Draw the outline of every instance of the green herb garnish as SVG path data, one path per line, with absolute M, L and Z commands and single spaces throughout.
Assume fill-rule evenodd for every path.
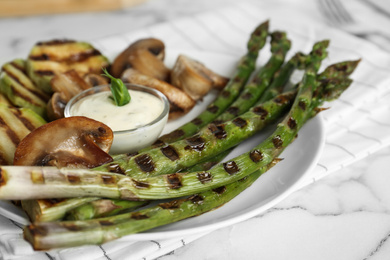
M 108 77 L 111 81 L 111 89 L 112 97 L 114 101 L 117 106 L 123 106 L 129 103 L 131 99 L 131 97 L 127 88 L 123 82 L 122 81 L 122 80 L 116 78 L 109 74 L 105 68 L 101 69 L 103 70 L 104 74 L 101 75 Z

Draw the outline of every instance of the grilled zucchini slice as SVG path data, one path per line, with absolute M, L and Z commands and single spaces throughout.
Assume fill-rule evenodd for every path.
M 29 78 L 26 73 L 26 64 L 24 60 L 18 59 L 11 62 L 7 63 L 3 65 L 2 70 L 0 77 L 0 93 L 4 95 L 10 102 L 13 106 L 30 108 L 41 116 L 46 118 L 46 105 L 50 97 L 50 96 L 37 87 Z
M 54 75 L 74 69 L 82 77 L 88 73 L 93 73 L 100 74 L 102 69 L 109 65 L 109 60 L 90 44 L 85 42 L 80 42 L 68 40 L 52 40 L 54 41 L 41 42 L 37 43 L 32 49 L 27 60 L 27 68 L 28 74 L 32 80 L 39 87 L 46 93 L 52 93 L 50 82 Z
M 44 119 L 32 110 L 27 108 L 16 108 L 10 107 L 4 104 L 0 104 L 0 165 L 12 165 L 16 148 L 19 143 L 25 136 L 38 127 L 46 123 Z

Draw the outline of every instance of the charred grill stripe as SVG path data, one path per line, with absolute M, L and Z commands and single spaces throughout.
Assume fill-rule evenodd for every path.
M 238 165 L 233 161 L 228 161 L 230 162 L 223 163 L 224 168 L 226 172 L 230 175 L 236 174 L 239 170 Z
M 142 154 L 138 156 L 135 159 L 136 164 L 137 164 L 142 171 L 146 172 L 150 172 L 154 171 L 155 167 L 152 158 L 147 154 Z
M 4 172 L 2 168 L 0 168 L 0 187 L 6 185 L 7 181 L 7 176 L 5 170 Z
M 243 128 L 247 126 L 247 121 L 239 117 L 237 118 L 236 118 L 231 122 L 235 125 L 241 128 Z
M 210 124 L 210 126 L 208 128 L 213 135 L 218 139 L 225 139 L 227 136 L 227 134 L 225 130 L 224 129 L 224 125 L 221 124 L 221 125 Z
M 107 220 L 100 220 L 99 223 L 101 226 L 111 226 L 115 224 L 111 221 Z
M 197 175 L 198 180 L 203 184 L 208 183 L 212 181 L 213 177 L 209 172 L 199 172 Z
M 240 99 L 247 100 L 251 99 L 253 95 L 250 93 L 248 92 L 246 93 L 240 97 L 242 98 Z
M 227 110 L 227 113 L 229 113 L 234 116 L 237 116 L 239 113 L 240 112 L 238 107 L 232 106 L 233 107 L 229 107 Z
M 224 98 L 228 99 L 231 95 L 231 93 L 229 91 L 225 90 L 224 89 L 221 93 L 221 96 Z
M 29 131 L 33 131 L 36 127 L 32 124 L 30 120 L 22 116 L 21 112 L 19 111 L 21 110 L 11 110 L 14 115 L 19 119 L 19 121 L 23 123 L 23 124 Z
M 256 149 L 256 150 L 251 151 L 250 154 L 250 159 L 254 162 L 256 163 L 262 160 L 264 156 L 263 156 L 262 152 Z
M 175 209 L 179 208 L 183 201 L 181 200 L 174 200 L 172 201 L 158 204 L 158 206 L 162 208 L 163 209 Z
M 98 50 L 94 49 L 90 49 L 90 50 L 83 51 L 78 53 L 72 54 L 68 56 L 63 58 L 57 57 L 54 53 L 50 53 L 50 54 L 45 53 L 38 55 L 31 55 L 30 54 L 29 59 L 36 61 L 54 61 L 64 63 L 73 63 L 82 62 L 90 58 L 91 57 L 101 55 L 101 54 Z
M 219 109 L 218 106 L 214 105 L 210 106 L 207 108 L 207 112 L 208 110 L 209 112 L 214 114 L 218 112 Z
M 205 140 L 202 138 L 198 136 L 193 136 L 195 137 L 191 137 L 184 140 L 189 144 L 183 149 L 187 150 L 191 150 L 190 149 L 198 151 L 202 151 L 205 147 Z
M 287 123 L 288 127 L 293 130 L 296 129 L 297 125 L 297 123 L 295 119 L 291 117 L 290 117 Z
M 132 178 L 132 182 L 133 182 L 135 187 L 139 189 L 146 189 L 150 187 L 149 183 L 140 181 L 133 179 Z
M 131 214 L 131 218 L 137 220 L 147 219 L 150 217 L 145 214 L 139 213 L 140 212 L 135 212 Z
M 298 106 L 304 111 L 306 110 L 306 103 L 305 102 L 301 100 L 301 101 L 298 102 Z
M 101 178 L 104 184 L 108 185 L 113 184 L 117 183 L 116 182 L 116 178 L 115 176 L 107 175 L 102 175 Z
M 218 194 L 223 194 L 226 190 L 226 186 L 223 186 L 216 188 L 212 190 L 214 192 Z
M 16 69 L 20 71 L 22 73 L 27 76 L 27 72 L 25 67 L 21 66 L 15 62 L 11 62 L 10 64 Z M 3 69 L 4 71 L 4 66 Z
M 282 138 L 278 135 L 274 137 L 273 137 L 272 141 L 275 148 L 281 148 L 283 146 L 283 142 Z
M 5 130 L 5 132 L 14 145 L 17 146 L 19 144 L 20 140 L 17 134 L 5 123 L 4 119 L 0 116 L 0 127 L 4 128 Z
M 179 138 L 185 135 L 185 133 L 182 129 L 178 129 L 174 131 L 167 135 L 168 139 L 170 139 L 175 138 L 173 139 Z M 162 144 L 164 144 L 163 140 L 162 142 L 161 140 Z
M 199 118 L 196 118 L 191 121 L 191 122 L 196 125 L 198 126 L 202 124 L 203 122 L 203 120 Z
M 178 174 L 174 174 L 176 173 L 172 174 L 166 175 L 166 179 L 167 183 L 168 184 L 170 189 L 178 189 L 182 187 L 183 186 L 181 180 L 181 176 Z
M 74 40 L 62 39 L 52 39 L 54 40 L 46 41 L 42 41 L 37 43 L 36 45 L 41 46 L 48 46 L 61 45 L 70 43 L 74 43 L 75 42 Z
M 122 168 L 121 168 L 119 164 L 115 163 L 116 164 L 110 164 L 108 167 L 108 171 L 114 173 L 123 174 L 124 176 L 125 172 Z
M 259 115 L 261 119 L 265 119 L 267 117 L 268 113 L 268 111 L 264 108 L 262 106 L 258 106 L 254 108 L 253 107 L 253 112 L 257 115 Z
M 45 236 L 48 234 L 48 229 L 44 226 L 36 226 L 33 224 L 31 224 L 27 227 L 32 236 L 36 237 Z
M 174 148 L 173 146 L 169 145 L 165 147 L 163 147 L 160 149 L 164 156 L 171 160 L 171 161 L 175 161 L 179 159 L 180 158 L 178 153 L 177 152 Z
M 81 180 L 79 176 L 69 174 L 68 176 L 67 174 L 67 178 L 69 182 L 69 183 L 74 184 L 80 184 L 81 182 Z
M 45 102 L 42 100 L 42 104 L 37 103 L 36 100 L 35 100 L 21 92 L 19 89 L 11 85 L 12 91 L 13 96 L 18 96 L 23 99 L 27 101 L 29 103 L 38 106 L 43 106 L 41 105 Z M 10 76 L 10 74 L 8 74 L 11 80 L 11 84 L 18 84 L 20 85 L 27 91 L 31 94 L 34 94 L 26 88 L 20 83 L 18 78 L 16 78 L 16 79 Z
M 204 201 L 204 197 L 203 196 L 199 194 L 195 194 L 188 198 L 188 200 L 195 204 L 201 205 L 201 203 L 202 205 Z

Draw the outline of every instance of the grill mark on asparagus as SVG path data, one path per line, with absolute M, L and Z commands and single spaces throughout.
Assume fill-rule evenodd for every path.
M 151 157 L 147 154 L 141 154 L 135 158 L 135 161 L 138 166 L 142 171 L 146 172 L 150 172 L 154 171 L 155 167 Z
M 290 117 L 287 123 L 288 127 L 293 130 L 296 129 L 297 125 L 297 123 L 295 119 L 291 117 Z
M 79 176 L 69 174 L 66 176 L 69 182 L 69 183 L 73 184 L 77 184 L 81 183 L 81 180 Z
M 116 182 L 116 178 L 115 176 L 107 175 L 102 175 L 101 178 L 104 184 L 108 185 L 111 184 L 115 184 Z
M 146 215 L 138 212 L 135 212 L 131 214 L 131 218 L 137 220 L 147 219 L 150 217 Z
M 196 125 L 201 125 L 203 122 L 203 120 L 199 118 L 196 118 L 191 121 L 191 122 Z
M 253 112 L 257 115 L 259 115 L 261 119 L 265 119 L 268 114 L 268 111 L 261 106 L 256 106 L 258 107 L 253 108 Z
M 164 203 L 159 203 L 161 204 L 157 205 L 163 209 L 176 209 L 180 208 L 180 207 L 182 203 L 182 201 L 176 200 L 172 200 L 172 201 Z
M 108 171 L 114 173 L 123 174 L 124 176 L 125 172 L 120 166 L 118 163 L 113 163 L 115 164 L 110 164 L 108 167 Z
M 56 74 L 52 71 L 50 70 L 49 70 L 34 70 L 34 74 L 35 73 L 41 76 L 52 76 Z
M 150 184 L 146 182 L 139 181 L 134 179 L 132 179 L 133 182 L 135 187 L 141 189 L 146 189 L 150 187 Z
M 164 156 L 165 156 L 172 161 L 178 160 L 180 158 L 178 153 L 177 152 L 174 148 L 173 146 L 169 145 L 165 147 L 163 147 L 160 149 Z
M 242 99 L 247 100 L 251 99 L 253 95 L 250 93 L 248 92 L 241 96 Z
M 115 224 L 111 221 L 107 220 L 100 220 L 99 223 L 100 225 L 105 226 L 111 226 Z
M 48 233 L 48 229 L 44 226 L 38 226 L 31 224 L 28 227 L 29 231 L 33 237 L 35 237 L 46 236 Z
M 198 180 L 203 184 L 208 183 L 212 181 L 213 177 L 209 172 L 199 172 L 197 175 Z
M 214 114 L 218 112 L 219 108 L 215 105 L 213 105 L 209 107 L 208 106 L 207 111 L 209 111 L 209 112 Z
M 227 110 L 227 112 L 235 116 L 237 116 L 239 113 L 239 108 L 235 106 L 231 106 L 233 107 L 229 107 Z
M 226 191 L 226 186 L 223 186 L 216 188 L 212 190 L 214 192 L 221 195 L 222 194 Z
M 256 149 L 250 152 L 250 159 L 254 162 L 256 163 L 262 160 L 263 160 L 264 156 L 262 152 Z
M 278 135 L 274 137 L 273 136 L 272 142 L 275 148 L 281 148 L 283 146 L 283 142 L 282 138 Z
M 235 125 L 241 128 L 245 128 L 243 127 L 247 126 L 247 121 L 239 117 L 237 118 L 236 118 L 231 122 Z
M 222 124 L 220 125 L 210 124 L 210 126 L 208 128 L 213 135 L 218 139 L 225 139 L 227 136 L 227 134 Z
M 188 198 L 188 200 L 195 204 L 199 204 L 199 205 L 203 204 L 204 200 L 204 197 L 203 196 L 199 194 L 195 194 Z
M 181 181 L 181 176 L 175 173 L 174 174 L 170 174 L 166 175 L 166 181 L 168 184 L 170 189 L 178 189 L 182 187 L 183 185 Z
M 186 139 L 184 140 L 186 141 L 188 145 L 183 149 L 188 150 L 202 151 L 205 147 L 205 143 L 204 139 L 198 136 L 194 136 Z
M 306 103 L 305 102 L 301 100 L 301 101 L 298 102 L 298 106 L 304 111 L 306 110 Z
M 228 99 L 231 95 L 231 93 L 229 91 L 225 90 L 224 89 L 221 93 L 221 96 L 224 98 Z
M 236 174 L 239 170 L 238 165 L 233 161 L 228 161 L 230 162 L 223 163 L 223 166 L 226 172 L 230 175 Z

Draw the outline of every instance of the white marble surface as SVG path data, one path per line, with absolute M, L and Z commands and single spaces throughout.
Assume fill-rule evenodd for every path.
M 386 147 L 358 162 L 337 171 L 295 192 L 279 204 L 255 218 L 213 232 L 198 239 L 193 242 L 173 251 L 167 255 L 159 257 L 160 260 L 221 259 L 311 259 L 338 259 L 342 260 L 369 259 L 375 260 L 390 259 L 390 180 L 389 175 L 390 147 Z M 33 44 L 41 40 L 56 38 L 71 38 L 83 40 L 90 40 L 130 31 L 161 22 L 196 13 L 214 9 L 233 1 L 211 0 L 152 0 L 131 9 L 105 13 L 77 14 L 0 19 L 0 61 L 26 55 Z M 316 6 L 312 3 L 302 7 L 308 16 L 313 16 L 319 23 L 325 20 L 310 10 Z M 291 14 L 292 19 L 297 14 Z

